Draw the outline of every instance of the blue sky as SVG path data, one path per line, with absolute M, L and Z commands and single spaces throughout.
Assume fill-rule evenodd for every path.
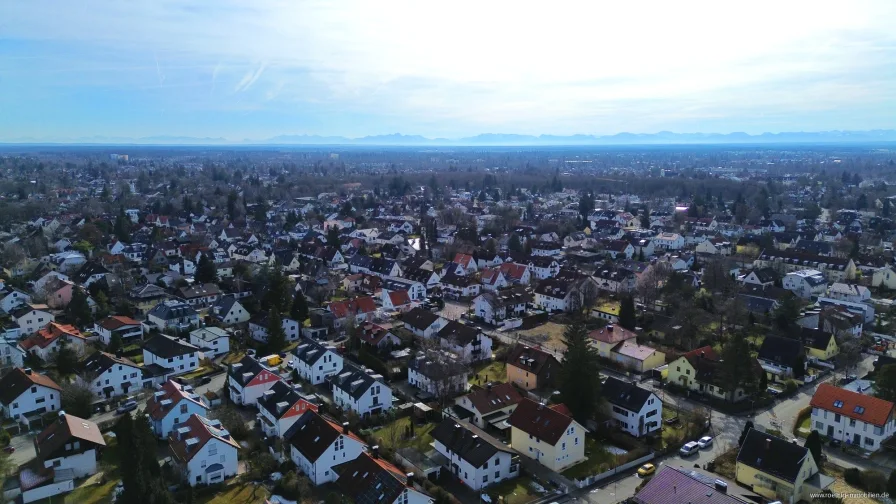
M 97 136 L 134 138 L 163 135 L 259 140 L 282 134 L 311 134 L 355 137 L 396 132 L 453 138 L 491 132 L 530 134 L 613 134 L 619 132 L 749 132 L 896 129 L 896 0 L 684 1 L 587 2 L 467 1 L 245 1 L 137 0 L 130 2 L 84 0 L 77 2 L 31 0 L 6 3 L 0 25 L 0 142 L 27 139 L 62 141 Z

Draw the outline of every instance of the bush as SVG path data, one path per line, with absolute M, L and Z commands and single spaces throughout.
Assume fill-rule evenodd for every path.
M 793 380 L 789 380 L 785 383 L 784 392 L 785 394 L 790 395 L 797 393 L 798 387 L 797 383 Z
M 855 468 L 848 468 L 844 473 L 844 480 L 849 484 L 853 486 L 861 488 L 862 484 L 862 475 L 859 469 Z
M 6 447 L 10 444 L 11 438 L 9 432 L 4 429 L 0 429 L 0 447 Z
M 300 501 L 311 495 L 311 486 L 309 480 L 293 471 L 285 474 L 277 483 L 275 487 L 275 493 L 290 500 Z
M 864 470 L 861 474 L 862 485 L 861 488 L 867 492 L 876 493 L 883 493 L 887 491 L 887 477 L 881 472 L 874 470 Z

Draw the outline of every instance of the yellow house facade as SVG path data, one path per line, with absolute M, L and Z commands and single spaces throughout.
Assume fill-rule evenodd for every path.
M 721 400 L 738 402 L 746 397 L 744 390 L 739 388 L 734 391 L 728 391 L 722 386 L 723 378 L 721 374 L 722 363 L 711 347 L 707 346 L 691 351 L 668 364 L 667 371 L 667 384 L 672 384 L 700 394 L 707 395 Z
M 529 399 L 523 399 L 511 415 L 509 422 L 511 426 L 511 447 L 519 453 L 536 461 L 548 469 L 559 472 L 586 459 L 585 455 L 586 429 L 569 416 L 556 409 L 558 405 L 551 407 L 537 403 Z
M 814 357 L 820 360 L 827 361 L 839 354 L 839 348 L 833 335 L 831 335 L 828 340 L 827 344 L 822 348 L 815 348 L 815 345 L 807 345 L 804 347 L 808 350 L 807 355 L 810 357 Z
M 774 475 L 764 472 L 744 463 L 736 462 L 736 481 L 752 488 L 754 492 L 770 500 L 780 500 L 786 503 L 795 503 L 801 500 L 812 502 L 809 494 L 822 491 L 819 489 L 805 482 L 819 471 L 813 457 L 809 455 L 802 462 L 799 469 L 797 478 L 792 483 Z

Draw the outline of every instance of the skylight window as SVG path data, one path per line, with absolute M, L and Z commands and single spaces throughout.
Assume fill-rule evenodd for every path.
M 865 410 L 865 408 L 861 406 L 857 406 L 854 408 L 854 412 L 858 414 L 863 414 Z
M 833 404 L 833 406 L 837 408 L 841 408 L 843 405 L 843 401 L 839 400 L 835 400 Z

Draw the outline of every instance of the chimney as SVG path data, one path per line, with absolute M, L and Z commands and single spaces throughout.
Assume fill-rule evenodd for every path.
M 59 419 L 63 419 L 64 418 L 66 413 L 65 412 L 64 410 L 60 410 L 58 413 L 58 417 Z
M 413 483 L 415 475 L 414 472 L 408 472 L 410 473 L 406 473 L 407 483 L 409 485 L 411 485 Z
M 349 424 L 348 422 L 344 422 L 342 423 L 343 433 L 345 435 L 349 434 Z
M 372 457 L 374 459 L 378 459 L 379 457 L 379 446 L 377 445 L 375 445 L 371 447 Z
M 542 410 L 544 408 L 545 404 L 543 402 L 539 402 L 537 408 L 538 410 Z
M 123 349 L 120 348 L 116 350 L 115 354 L 116 358 L 120 358 L 119 359 L 123 357 Z
M 614 332 L 613 331 L 613 325 L 607 325 L 607 331 L 610 333 Z
M 677 494 L 677 485 L 673 485 L 673 493 L 676 494 Z
M 490 382 L 489 381 L 486 385 L 487 390 L 490 391 L 492 390 L 492 383 Z
M 765 446 L 766 450 L 770 450 L 771 446 L 771 440 L 770 438 L 766 438 L 765 441 Z
M 24 370 L 23 370 L 26 375 L 32 375 L 32 369 L 30 368 L 24 368 Z

